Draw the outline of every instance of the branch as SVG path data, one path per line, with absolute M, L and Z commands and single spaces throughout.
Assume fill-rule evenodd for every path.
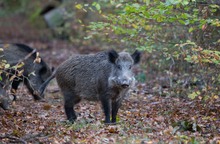
M 36 49 L 35 49 L 27 55 L 22 59 L 20 59 L 16 65 L 18 65 L 22 62 L 26 60 L 33 54 L 36 52 Z
M 30 134 L 29 136 L 29 134 L 22 137 L 22 139 L 27 140 L 29 140 L 34 139 L 38 137 L 42 137 L 42 134 L 44 133 L 39 133 L 37 134 Z
M 0 136 L 0 139 L 10 139 L 8 140 L 12 143 L 16 143 L 29 144 L 24 140 L 22 139 L 14 136 L 8 135 L 3 135 L 5 136 Z

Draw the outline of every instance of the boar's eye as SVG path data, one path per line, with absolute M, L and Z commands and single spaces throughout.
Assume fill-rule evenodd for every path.
M 117 65 L 117 68 L 121 70 L 122 69 L 121 65 Z

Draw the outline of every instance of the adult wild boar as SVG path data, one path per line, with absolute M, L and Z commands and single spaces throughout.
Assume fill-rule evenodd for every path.
M 131 55 L 126 52 L 122 52 L 118 53 L 113 50 L 108 51 L 100 52 L 96 54 L 86 55 L 76 55 L 71 57 L 60 65 L 57 69 L 55 75 L 59 86 L 64 96 L 64 107 L 67 118 L 70 122 L 74 122 L 77 117 L 73 108 L 75 104 L 79 103 L 81 99 L 85 99 L 93 101 L 99 100 L 101 102 L 105 116 L 105 123 L 115 123 L 117 113 L 123 99 L 128 93 L 129 89 L 134 86 L 135 80 L 134 75 L 132 72 L 132 66 L 140 61 L 140 52 L 136 51 Z M 110 112 L 113 118 L 110 121 Z M 42 89 L 44 90 L 46 84 L 44 84 Z M 46 83 L 54 77 L 52 76 Z
M 8 64 L 10 64 L 11 67 L 16 65 L 19 63 L 23 62 L 25 64 L 19 70 L 23 69 L 23 73 L 13 79 L 11 83 L 11 86 L 13 93 L 17 90 L 20 83 L 23 82 L 27 87 L 30 92 L 33 96 L 35 100 L 39 100 L 43 97 L 39 95 L 39 89 L 42 84 L 50 77 L 51 73 L 51 71 L 47 64 L 39 57 L 37 55 L 37 54 L 36 50 L 26 45 L 22 44 L 0 44 L 0 48 L 4 49 L 0 51 L 0 61 L 5 60 L 6 60 Z M 8 79 L 12 76 L 17 73 L 15 70 L 11 69 L 7 69 L 7 73 L 8 71 L 10 73 L 9 77 L 4 74 L 5 73 L 2 74 L 3 80 L 2 79 L 3 82 L 8 81 Z M 16 98 L 15 93 L 14 95 L 15 100 Z M 35 58 L 38 58 L 37 62 Z

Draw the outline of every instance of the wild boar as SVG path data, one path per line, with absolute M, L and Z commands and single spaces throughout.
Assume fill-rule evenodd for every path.
M 86 55 L 76 55 L 71 57 L 60 65 L 57 69 L 55 75 L 59 86 L 64 96 L 64 107 L 67 118 L 70 122 L 74 122 L 77 117 L 74 110 L 74 105 L 78 103 L 83 99 L 91 101 L 101 101 L 101 102 L 105 116 L 105 123 L 116 123 L 116 118 L 118 110 L 121 105 L 123 99 L 127 95 L 130 88 L 134 86 L 135 82 L 134 75 L 132 71 L 132 67 L 139 62 L 141 57 L 141 53 L 136 50 L 131 56 L 128 52 L 123 52 L 117 53 L 114 49 L 109 51 L 105 51 L 94 54 Z M 44 90 L 46 84 L 44 84 L 42 89 Z M 46 83 L 54 77 L 52 76 Z M 110 121 L 110 114 L 111 113 L 112 118 Z
M 24 65 L 20 68 L 19 69 L 19 70 L 23 70 L 22 74 L 18 75 L 17 71 L 11 68 L 7 69 L 7 73 L 11 73 L 7 77 L 6 74 L 2 73 L 3 81 L 2 79 L 3 82 L 9 80 L 13 75 L 17 75 L 15 76 L 11 83 L 11 90 L 13 94 L 15 99 L 16 99 L 15 93 L 18 88 L 19 85 L 22 81 L 26 85 L 29 91 L 33 96 L 35 100 L 37 100 L 41 99 L 43 95 L 40 96 L 39 91 L 40 86 L 50 77 L 52 73 L 50 68 L 49 67 L 37 54 L 36 50 L 26 45 L 22 44 L 0 44 L 0 48 L 4 50 L 0 50 L 0 61 L 5 60 L 12 67 L 18 64 L 19 63 L 23 62 Z M 36 58 L 38 58 L 38 61 L 36 61 Z

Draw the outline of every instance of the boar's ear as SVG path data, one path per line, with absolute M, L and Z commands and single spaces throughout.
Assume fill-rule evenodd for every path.
M 134 64 L 140 63 L 139 62 L 141 58 L 141 52 L 137 50 L 130 56 L 133 58 L 134 62 Z
M 109 60 L 111 63 L 115 63 L 115 61 L 118 57 L 119 56 L 117 52 L 115 50 L 111 50 L 108 52 Z

